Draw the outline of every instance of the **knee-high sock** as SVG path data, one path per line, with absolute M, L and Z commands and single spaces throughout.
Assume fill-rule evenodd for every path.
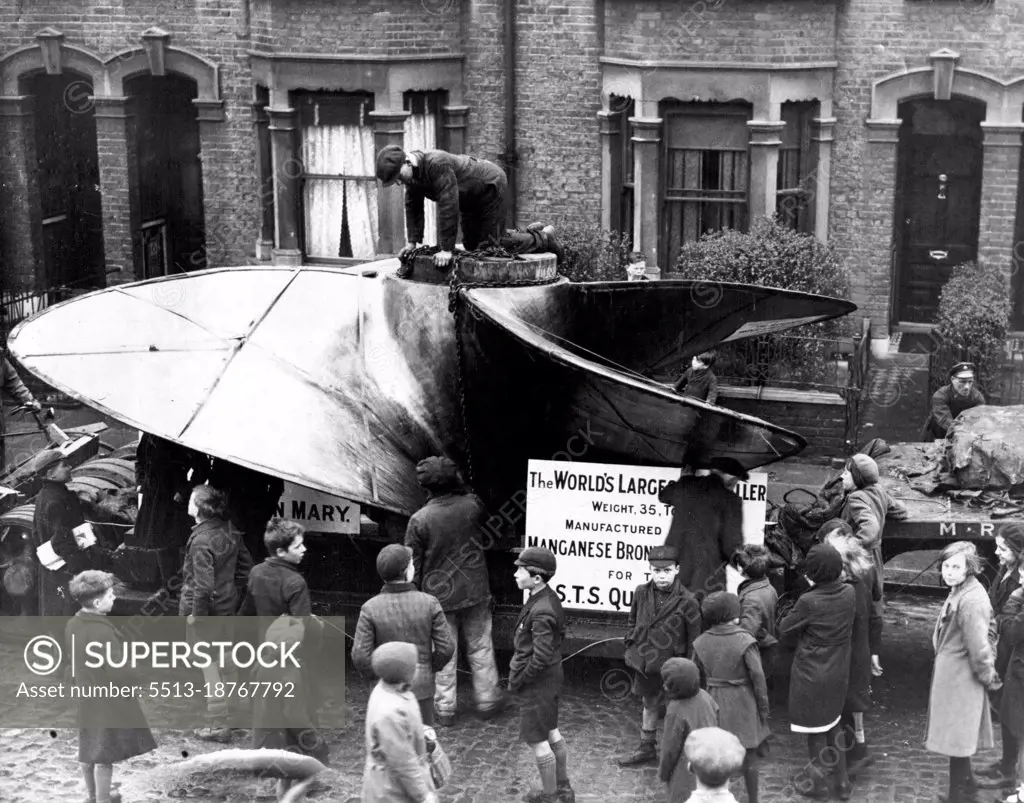
M 549 743 L 555 758 L 556 766 L 556 779 L 558 784 L 566 784 L 570 782 L 567 773 L 567 749 L 564 738 Z
M 537 757 L 536 761 L 541 778 L 543 790 L 545 794 L 552 795 L 557 792 L 556 759 L 553 754 L 547 754 L 542 756 Z

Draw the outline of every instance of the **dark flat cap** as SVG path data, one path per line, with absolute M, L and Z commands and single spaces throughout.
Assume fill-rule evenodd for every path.
M 550 549 L 538 547 L 529 547 L 524 549 L 515 562 L 515 565 L 537 570 L 550 574 L 554 574 L 557 567 L 557 562 L 556 557 Z
M 394 184 L 406 159 L 405 151 L 398 145 L 387 145 L 378 152 L 376 159 L 376 176 L 382 183 L 386 187 Z
M 676 548 L 667 545 L 651 547 L 648 559 L 650 563 L 661 562 L 665 562 L 678 563 L 678 552 Z

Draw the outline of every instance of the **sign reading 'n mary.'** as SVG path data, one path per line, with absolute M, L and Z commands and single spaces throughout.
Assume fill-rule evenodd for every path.
M 672 520 L 673 508 L 659 501 L 660 491 L 680 476 L 679 468 L 647 467 L 556 461 L 529 460 L 527 487 L 526 545 L 550 548 L 558 559 L 558 570 L 551 585 L 568 609 L 628 612 L 636 586 L 650 580 L 648 555 L 652 547 L 664 544 Z M 733 490 L 743 501 L 744 543 L 762 543 L 766 508 L 767 474 L 751 473 L 747 482 L 738 482 Z
M 359 534 L 361 511 L 358 503 L 332 496 L 285 481 L 285 489 L 278 503 L 276 515 L 282 518 L 300 523 L 308 530 L 313 532 L 347 534 Z

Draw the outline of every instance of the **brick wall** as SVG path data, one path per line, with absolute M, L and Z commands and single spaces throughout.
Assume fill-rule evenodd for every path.
M 518 222 L 522 224 L 559 217 L 595 225 L 601 222 L 601 149 L 597 113 L 601 109 L 597 18 L 593 0 L 568 0 L 552 3 L 547 0 L 526 0 L 517 5 L 517 141 L 520 160 L 518 166 Z
M 871 83 L 889 74 L 931 65 L 927 55 L 944 47 L 960 53 L 959 67 L 984 72 L 1004 80 L 1024 74 L 1024 54 L 1016 44 L 1024 33 L 1024 8 L 1017 4 L 943 0 L 935 2 L 876 0 L 848 0 L 841 4 L 836 31 L 836 55 L 839 63 L 834 87 L 836 124 L 834 134 L 829 235 L 854 273 L 854 299 L 884 332 L 887 325 L 890 276 L 890 248 L 893 230 L 892 188 L 894 164 L 889 164 L 891 149 L 868 143 L 864 121 L 870 117 Z M 983 235 L 982 256 L 1009 261 L 1013 241 L 1012 226 L 1008 229 L 1000 223 L 1000 232 L 994 236 Z M 1000 193 L 997 171 L 985 170 L 986 187 Z M 1016 172 L 1019 166 L 1007 163 L 1006 169 Z M 1016 199 L 1003 199 L 999 202 L 1013 203 Z
M 220 89 L 225 102 L 226 122 L 215 124 L 203 153 L 203 184 L 210 267 L 222 264 L 244 264 L 252 259 L 258 224 L 254 167 L 256 159 L 250 104 L 252 91 L 248 60 L 250 18 L 245 0 L 194 0 L 187 4 L 176 0 L 149 0 L 146 4 L 113 0 L 107 5 L 93 5 L 78 1 L 70 3 L 53 0 L 34 0 L 30 3 L 0 0 L 0 52 L 6 53 L 22 45 L 34 43 L 34 34 L 43 27 L 52 26 L 64 34 L 64 44 L 85 48 L 105 60 L 122 51 L 141 46 L 141 32 L 156 25 L 172 33 L 170 45 L 192 51 L 220 66 Z M 124 238 L 129 238 L 127 183 L 112 171 L 104 185 L 103 202 L 108 268 L 122 263 L 131 251 Z M 101 169 L 124 172 L 124 158 L 115 141 L 100 141 Z M 9 261 L 15 253 L 5 245 L 4 255 Z
M 701 60 L 770 63 L 790 61 L 820 61 L 834 59 L 835 3 L 812 0 L 789 0 L 782 2 L 765 2 L 761 0 L 638 0 L 631 2 L 607 1 L 606 50 L 609 56 L 687 61 Z
M 311 53 L 422 54 L 441 54 L 459 52 L 461 48 L 461 28 L 457 11 L 459 0 L 286 0 L 273 0 L 273 12 L 270 37 L 277 50 Z
M 2 109 L 4 116 L 0 116 L 0 137 L 5 145 L 0 150 L 0 271 L 0 291 L 15 291 L 33 288 L 39 267 L 36 261 L 39 256 L 32 247 L 33 232 L 40 224 L 39 207 L 27 204 L 23 201 L 37 192 L 34 172 L 23 170 L 22 165 L 35 163 L 35 140 L 34 119 L 31 114 L 22 115 L 16 104 L 11 104 Z
M 464 0 L 461 4 L 461 29 L 473 33 L 464 37 L 464 101 L 470 108 L 467 124 L 466 139 L 466 151 L 501 164 L 497 157 L 505 151 L 504 114 L 506 104 L 503 61 L 504 23 L 502 13 L 502 0 Z
M 718 404 L 734 411 L 757 417 L 800 434 L 807 440 L 808 445 L 801 455 L 807 457 L 814 457 L 846 454 L 850 452 L 845 440 L 846 424 L 846 406 L 841 404 L 836 405 L 787 401 L 742 399 L 720 396 Z

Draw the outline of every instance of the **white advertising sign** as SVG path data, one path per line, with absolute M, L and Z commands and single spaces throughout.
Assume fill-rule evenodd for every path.
M 628 612 L 636 586 L 649 580 L 649 548 L 664 544 L 672 519 L 672 508 L 658 501 L 659 492 L 681 474 L 678 468 L 643 467 L 530 459 L 528 469 L 525 546 L 549 547 L 558 558 L 558 572 L 551 584 L 568 609 Z M 739 482 L 735 490 L 743 500 L 744 542 L 762 544 L 766 508 L 767 474 L 750 474 L 750 482 Z
M 285 482 L 285 489 L 278 503 L 277 516 L 300 523 L 309 531 L 323 533 L 356 534 L 360 532 L 361 510 L 357 503 L 287 482 Z

